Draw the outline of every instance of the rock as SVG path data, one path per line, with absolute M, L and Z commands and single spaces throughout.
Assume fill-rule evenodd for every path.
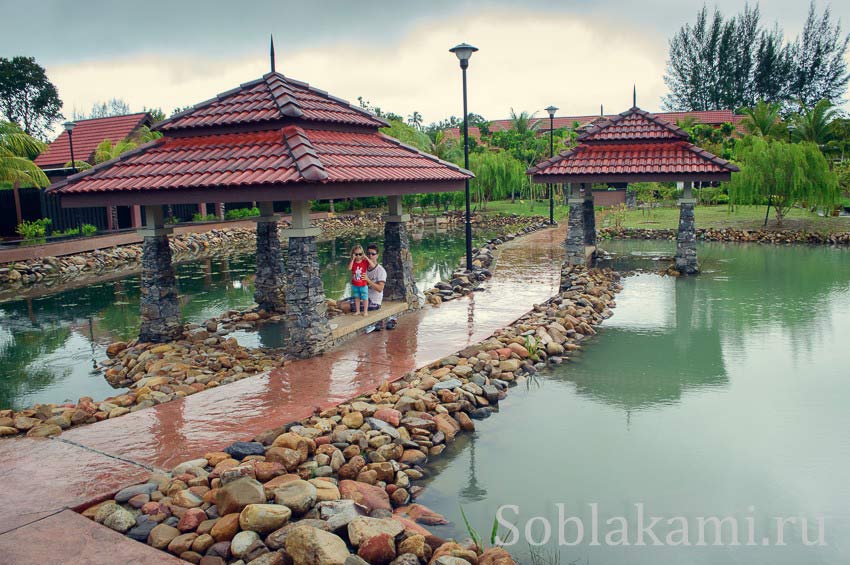
M 311 479 L 309 482 L 316 488 L 317 496 L 316 498 L 317 502 L 332 501 L 340 500 L 341 496 L 337 485 L 327 480 L 319 479 Z
M 438 431 L 442 432 L 446 437 L 446 441 L 450 442 L 453 441 L 456 435 L 461 428 L 460 424 L 452 417 L 447 414 L 437 414 L 434 418 Z
M 97 523 L 101 524 L 114 512 L 122 508 L 119 505 L 112 501 L 108 500 L 91 508 L 86 510 L 86 514 L 94 519 Z
M 198 534 L 193 532 L 191 533 L 181 534 L 172 540 L 167 547 L 168 551 L 174 554 L 179 555 L 190 550 L 194 541 L 198 536 Z
M 174 538 L 175 538 L 182 533 L 175 527 L 164 524 L 159 524 L 152 529 L 148 537 L 147 542 L 148 544 L 157 549 L 165 549 Z
M 427 462 L 427 455 L 421 451 L 416 449 L 406 449 L 403 453 L 400 462 L 412 466 L 421 465 Z
M 356 429 L 360 428 L 363 424 L 364 420 L 363 414 L 359 412 L 350 412 L 342 417 L 342 424 L 346 426 L 351 429 Z
M 387 534 L 393 539 L 404 531 L 403 525 L 390 518 L 382 519 L 367 517 L 358 517 L 350 522 L 347 529 L 349 540 L 354 546 L 358 546 L 364 541 L 380 534 Z
M 339 483 L 339 489 L 343 499 L 349 499 L 366 508 L 368 513 L 378 509 L 392 510 L 388 495 L 386 491 L 379 487 L 349 480 L 344 480 Z
M 226 453 L 235 459 L 240 460 L 244 459 L 246 457 L 254 455 L 265 455 L 265 448 L 260 442 L 235 442 L 223 450 Z
M 371 565 L 388 565 L 396 556 L 396 551 L 394 538 L 388 534 L 382 533 L 363 541 L 358 548 L 358 555 Z
M 213 464 L 204 458 L 198 459 L 187 461 L 180 464 L 173 468 L 171 472 L 175 476 L 189 472 L 192 469 L 203 469 L 209 464 Z
M 285 544 L 286 552 L 292 557 L 294 565 L 343 565 L 350 554 L 347 545 L 342 539 L 335 535 L 310 526 L 300 526 L 293 529 L 287 538 Z
M 398 410 L 392 409 L 379 409 L 373 414 L 373 418 L 380 420 L 389 424 L 394 427 L 398 427 L 401 419 L 402 414 Z
M 277 504 L 248 504 L 241 512 L 239 518 L 239 525 L 244 530 L 251 530 L 263 534 L 269 533 L 280 528 L 288 522 L 292 514 L 290 508 Z
M 248 565 L 286 565 L 288 562 L 283 553 L 275 551 L 276 552 L 265 553 L 254 559 L 248 562 Z
M 415 555 L 411 553 L 403 553 L 390 563 L 390 565 L 420 565 L 420 559 Z M 427 563 L 427 559 L 426 561 L 422 561 L 423 563 Z
M 451 379 L 437 383 L 432 387 L 432 391 L 437 392 L 441 390 L 451 390 L 459 387 L 463 384 L 460 380 L 456 379 Z
M 283 447 L 270 447 L 266 453 L 266 458 L 267 462 L 278 462 L 282 464 L 287 471 L 291 471 L 297 468 L 301 461 L 301 455 L 299 451 Z
M 473 550 L 464 548 L 464 547 L 454 542 L 448 542 L 443 544 L 434 551 L 431 563 L 444 563 L 447 565 L 455 565 L 459 562 L 450 559 L 440 562 L 440 558 L 456 558 L 473 564 L 477 563 L 478 556 Z
M 185 508 L 195 508 L 201 506 L 203 503 L 203 499 L 187 488 L 176 493 L 172 497 L 172 504 Z
M 134 515 L 126 509 L 120 507 L 108 515 L 102 524 L 118 532 L 125 533 L 136 525 L 136 519 Z
M 505 549 L 499 547 L 495 547 L 486 550 L 478 559 L 478 565 L 514 565 L 516 563 L 510 555 Z
M 409 536 L 398 544 L 398 553 L 403 554 L 412 554 L 426 564 L 431 558 L 432 551 L 431 547 L 427 544 L 424 535 L 415 534 Z
M 176 527 L 182 532 L 195 531 L 201 523 L 208 519 L 206 514 L 201 508 L 189 508 L 186 512 L 180 519 Z
M 216 494 L 216 505 L 220 515 L 241 512 L 242 509 L 249 504 L 262 504 L 266 502 L 265 492 L 261 483 L 249 477 L 245 477 L 236 480 L 225 485 L 219 489 Z
M 26 436 L 29 437 L 45 438 L 61 434 L 62 430 L 60 426 L 53 424 L 40 424 L 34 426 L 27 432 Z
M 246 554 L 250 546 L 256 541 L 260 540 L 258 533 L 253 531 L 241 531 L 234 536 L 230 544 L 230 549 L 231 553 L 234 557 L 239 558 Z
M 126 535 L 132 539 L 144 543 L 146 543 L 151 532 L 159 523 L 152 521 L 144 521 L 129 530 Z
M 275 502 L 280 505 L 284 505 L 290 509 L 294 514 L 299 515 L 305 513 L 316 503 L 317 497 L 317 488 L 305 480 L 296 480 L 287 483 L 275 489 L 274 492 Z
M 444 525 L 450 523 L 445 517 L 420 504 L 412 504 L 400 507 L 395 510 L 394 515 L 399 515 L 404 516 L 419 523 L 429 525 Z
M 232 513 L 221 516 L 212 528 L 210 534 L 215 540 L 217 542 L 230 541 L 239 530 L 239 523 L 240 513 Z

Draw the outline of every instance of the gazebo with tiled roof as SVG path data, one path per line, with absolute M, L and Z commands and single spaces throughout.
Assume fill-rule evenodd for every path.
M 677 238 L 676 267 L 681 272 L 690 274 L 698 272 L 696 250 L 694 216 L 694 200 L 691 192 L 692 182 L 716 182 L 729 180 L 732 173 L 739 170 L 735 165 L 690 143 L 688 134 L 682 129 L 635 106 L 613 118 L 598 120 L 589 125 L 577 139 L 578 145 L 530 168 L 528 172 L 536 183 L 562 183 L 571 185 L 569 224 L 567 239 L 567 259 L 571 264 L 582 263 L 595 250 L 596 238 L 592 183 L 671 182 L 684 182 L 684 194 L 680 202 L 680 218 Z
M 383 263 L 388 275 L 384 293 L 386 300 L 403 300 L 412 305 L 417 301 L 401 199 L 402 194 L 462 190 L 470 172 L 402 143 L 379 132 L 387 123 L 369 112 L 302 82 L 272 71 L 261 78 L 219 95 L 154 126 L 165 136 L 51 186 L 50 191 L 60 196 L 63 207 L 141 204 L 145 207 L 141 341 L 168 341 L 179 337 L 182 331 L 177 303 L 177 292 L 161 205 L 207 202 L 258 202 L 261 214 L 257 224 L 257 268 L 255 300 L 265 311 L 285 311 L 292 352 L 305 357 L 326 348 L 331 336 L 316 249 L 317 228 L 310 225 L 309 200 L 367 196 L 387 196 L 390 211 L 386 217 Z M 277 220 L 273 212 L 274 201 L 290 201 L 293 224 L 283 233 L 288 239 L 288 260 L 282 267 Z

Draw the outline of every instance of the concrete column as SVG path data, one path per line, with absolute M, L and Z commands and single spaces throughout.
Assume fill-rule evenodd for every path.
M 202 202 L 197 204 L 197 213 L 201 214 L 202 216 L 206 216 L 207 214 L 207 207 L 206 203 Z
M 219 220 L 224 220 L 225 216 L 225 207 L 224 203 L 216 203 L 214 204 L 215 208 L 215 214 Z
M 595 215 L 594 200 L 591 183 L 585 183 L 584 206 L 584 243 L 588 246 L 596 246 L 596 236 Z
M 323 284 L 320 274 L 316 242 L 320 230 L 310 225 L 309 201 L 292 201 L 292 227 L 283 233 L 288 239 L 288 253 L 285 270 L 286 279 L 285 302 L 286 319 L 289 335 L 288 346 L 289 352 L 298 357 L 305 358 L 321 353 L 330 345 L 332 337 L 327 315 L 327 308 Z
M 580 195 L 580 186 L 577 182 L 569 185 L 570 195 L 568 201 L 569 208 L 568 225 L 566 244 L 566 260 L 569 265 L 579 265 L 584 264 L 585 260 L 584 245 L 584 201 Z
M 140 342 L 152 342 L 159 343 L 173 341 L 181 337 L 183 329 L 180 317 L 177 286 L 168 237 L 172 229 L 164 227 L 162 206 L 145 206 L 146 226 L 138 232 L 143 236 L 143 248 L 140 299 L 141 325 L 139 337 Z
M 418 294 L 413 273 L 412 260 L 410 252 L 408 235 L 406 229 L 406 222 L 410 219 L 409 215 L 403 213 L 401 196 L 388 196 L 388 214 L 385 218 L 383 265 L 387 273 L 387 279 L 384 289 L 384 298 L 388 300 L 403 301 L 412 307 L 419 307 Z
M 273 202 L 260 202 L 260 210 L 261 216 L 257 218 L 256 235 L 256 270 L 254 299 L 260 308 L 268 312 L 276 312 L 283 313 L 285 309 L 285 282 L 281 257 L 281 247 L 278 232 L 278 217 L 273 214 Z
M 676 246 L 675 263 L 676 270 L 683 274 L 695 274 L 699 272 L 696 244 L 695 218 L 694 214 L 695 200 L 692 196 L 691 182 L 684 182 L 683 198 L 679 199 L 680 212 Z

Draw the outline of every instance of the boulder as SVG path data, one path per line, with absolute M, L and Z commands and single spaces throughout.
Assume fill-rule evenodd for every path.
M 404 531 L 404 527 L 398 522 L 390 518 L 373 518 L 364 516 L 353 519 L 347 526 L 349 540 L 354 546 L 358 546 L 364 541 L 381 534 L 387 534 L 393 539 Z
M 339 489 L 343 499 L 349 499 L 366 508 L 369 513 L 377 509 L 392 510 L 387 492 L 383 489 L 376 486 L 349 480 L 344 480 L 339 483 Z
M 261 504 L 266 502 L 265 492 L 262 484 L 254 479 L 248 477 L 244 477 L 229 483 L 220 488 L 216 493 L 216 505 L 220 515 L 241 512 L 242 509 L 249 504 Z
M 286 552 L 293 560 L 293 565 L 344 565 L 350 553 L 346 544 L 340 537 L 311 526 L 297 526 L 287 537 L 285 543 Z
M 288 507 L 294 514 L 298 515 L 308 512 L 316 502 L 317 498 L 317 488 L 308 482 L 303 480 L 293 480 L 275 489 L 274 494 L 276 504 Z
M 396 556 L 396 550 L 394 538 L 388 534 L 384 533 L 372 537 L 362 542 L 358 549 L 358 555 L 371 565 L 388 565 Z
M 239 518 L 239 524 L 242 530 L 249 530 L 264 534 L 269 533 L 280 528 L 288 522 L 292 514 L 291 510 L 285 506 L 277 504 L 248 504 L 241 512 Z

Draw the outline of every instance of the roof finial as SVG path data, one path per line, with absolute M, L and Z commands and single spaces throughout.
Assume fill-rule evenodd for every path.
M 604 117 L 604 111 L 603 106 L 604 105 L 600 104 L 600 116 L 603 117 Z
M 270 34 L 270 62 L 271 72 L 275 74 L 275 54 L 274 47 L 273 34 Z
M 633 87 L 633 107 L 637 107 L 636 100 L 636 84 L 634 84 Z

